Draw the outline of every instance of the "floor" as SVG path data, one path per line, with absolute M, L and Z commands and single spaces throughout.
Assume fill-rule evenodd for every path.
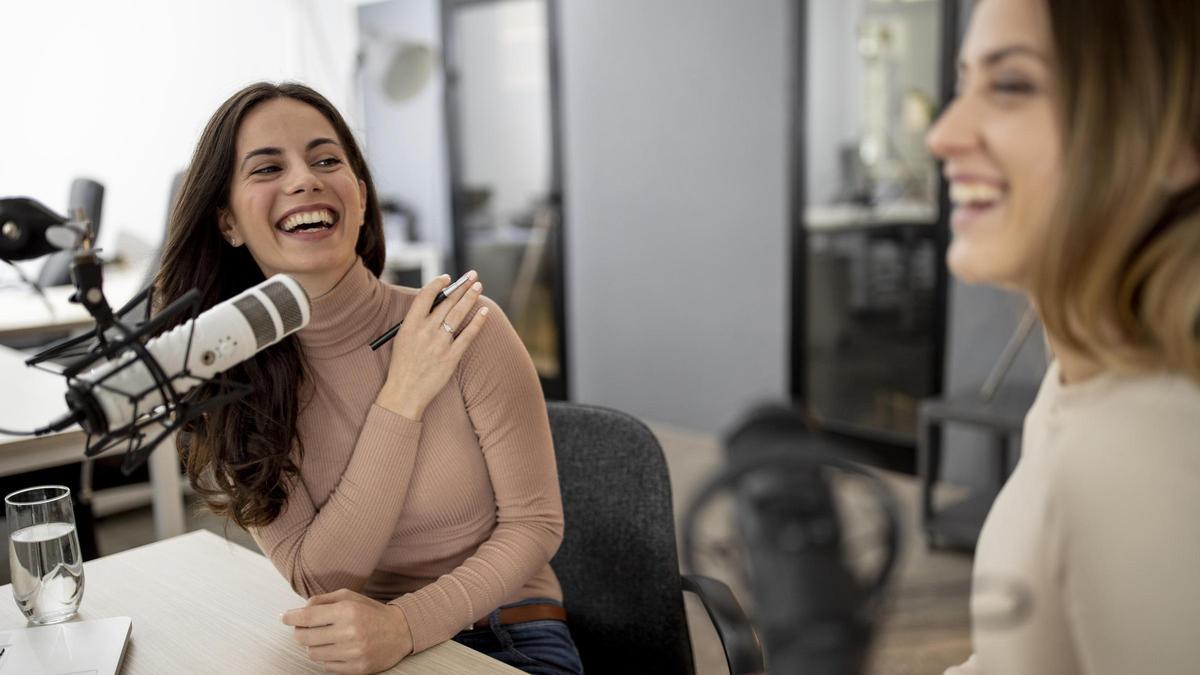
M 971 561 L 969 556 L 957 553 L 926 551 L 921 539 L 907 536 L 889 602 L 878 625 L 867 670 L 872 675 L 900 675 L 941 674 L 946 667 L 964 661 L 969 653 L 967 598 Z M 721 451 L 715 438 L 663 425 L 651 424 L 666 453 L 672 478 L 676 516 L 682 516 L 696 490 L 721 464 Z M 148 507 L 101 519 L 97 526 L 97 541 L 102 556 L 153 542 L 153 521 Z M 690 594 L 684 596 L 699 675 L 727 674 L 721 645 L 699 601 Z M 917 492 L 915 481 L 907 476 L 889 475 L 888 481 L 906 511 L 906 533 L 915 534 Z M 189 529 L 206 528 L 257 551 L 255 544 L 245 532 L 205 513 L 193 512 L 189 520 Z M 703 528 L 722 529 L 723 525 L 710 525 L 707 519 L 702 526 L 701 538 L 709 534 Z M 862 509 L 846 508 L 847 520 L 854 520 Z M 740 598 L 746 606 L 744 591 Z

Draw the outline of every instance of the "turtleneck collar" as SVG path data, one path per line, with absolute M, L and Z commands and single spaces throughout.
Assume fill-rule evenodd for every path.
M 331 358 L 343 355 L 357 349 L 366 349 L 369 342 L 385 330 L 388 295 L 385 285 L 367 269 L 360 257 L 332 289 L 311 301 L 311 319 L 309 324 L 297 333 L 306 357 L 319 358 Z

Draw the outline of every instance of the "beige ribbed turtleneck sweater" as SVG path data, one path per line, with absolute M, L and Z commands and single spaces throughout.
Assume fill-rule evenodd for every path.
M 444 641 L 500 605 L 529 597 L 561 598 L 561 589 L 548 563 L 561 541 L 564 519 L 545 404 L 534 367 L 515 331 L 496 305 L 484 297 L 479 303 L 489 307 L 489 319 L 443 390 L 429 404 L 420 423 L 373 404 L 388 372 L 392 343 L 373 353 L 367 343 L 403 317 L 417 291 L 383 284 L 359 261 L 330 292 L 313 300 L 311 324 L 298 333 L 307 366 L 297 432 L 304 449 L 299 482 L 292 486 L 284 512 L 271 524 L 251 531 L 261 548 L 297 592 L 306 597 L 346 587 L 401 607 L 410 627 L 415 653 Z
M 1200 418 L 1200 386 L 1181 375 L 1164 373 L 1122 374 L 1108 372 L 1076 384 L 1063 385 L 1058 363 L 1053 363 L 1025 420 L 1021 459 L 988 514 L 976 548 L 971 602 L 974 655 L 966 664 L 949 669 L 946 675 L 1170 675 L 1200 672 Z

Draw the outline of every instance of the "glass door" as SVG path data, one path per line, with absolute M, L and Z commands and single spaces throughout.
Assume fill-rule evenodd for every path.
M 552 0 L 447 0 L 442 4 L 447 76 L 447 106 L 454 241 L 457 268 L 478 270 L 487 294 L 505 310 L 532 357 L 548 398 L 567 398 L 566 345 L 562 274 L 562 198 L 554 50 L 554 10 Z
M 802 365 L 794 370 L 793 392 L 825 426 L 895 447 L 914 447 L 918 401 L 937 392 L 941 373 L 944 290 L 942 223 L 935 163 L 923 144 L 941 94 L 943 0 L 807 0 L 801 20 L 800 77 L 803 122 L 797 147 L 802 176 L 794 219 L 798 228 L 796 290 L 802 315 L 792 357 Z M 911 464 L 911 456 L 896 463 Z

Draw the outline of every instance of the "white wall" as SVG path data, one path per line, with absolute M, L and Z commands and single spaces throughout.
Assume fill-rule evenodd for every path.
M 505 224 L 512 215 L 527 212 L 533 201 L 548 194 L 551 186 L 551 147 L 546 12 L 545 4 L 537 0 L 523 0 L 475 7 L 456 12 L 457 38 L 460 53 L 459 82 L 463 182 L 469 186 L 487 186 L 493 190 L 489 208 Z
M 341 0 L 127 0 L 120 2 L 95 2 L 88 0 L 40 0 L 0 3 L 0 60 L 6 99 L 0 109 L 0 195 L 26 195 L 64 213 L 70 180 L 83 175 L 106 185 L 101 244 L 111 247 L 121 229 L 155 246 L 163 236 L 169 185 L 172 175 L 186 165 L 205 122 L 224 99 L 244 85 L 257 80 L 302 80 L 320 90 L 347 114 L 352 112 L 351 72 L 357 40 L 353 6 Z
M 839 152 L 843 145 L 857 142 L 860 134 L 862 102 L 861 61 L 853 35 L 862 13 L 863 0 L 816 0 L 807 4 L 806 81 L 807 107 L 805 111 L 806 136 L 805 171 L 807 204 L 822 204 L 834 201 L 841 188 Z
M 754 400 L 787 394 L 786 170 L 789 63 L 787 0 L 748 4 L 730 0 L 706 1 L 566 0 L 560 3 L 560 54 L 566 218 L 568 313 L 572 399 L 619 407 L 647 418 L 710 431 L 718 430 Z M 369 87 L 363 92 L 368 156 L 381 191 L 393 190 L 418 208 L 424 236 L 448 249 L 450 234 L 445 162 L 442 75 L 440 69 L 430 87 L 409 102 L 391 103 Z M 359 7 L 362 30 L 408 40 L 441 43 L 437 0 L 388 0 Z
M 385 49 L 370 49 L 362 78 L 362 104 L 367 156 L 377 188 L 381 194 L 399 198 L 416 212 L 422 239 L 437 246 L 444 255 L 449 255 L 452 241 L 444 111 L 444 71 L 439 63 L 426 86 L 411 99 L 400 102 L 388 100 L 378 84 L 384 73 Z M 360 6 L 357 19 L 361 30 L 385 41 L 424 43 L 440 53 L 441 35 L 439 0 L 388 0 Z
M 788 291 L 787 252 L 787 110 L 791 63 L 789 0 L 606 0 L 561 3 L 561 67 L 563 91 L 568 310 L 572 398 L 578 401 L 610 405 L 646 418 L 709 431 L 722 430 L 754 400 L 786 396 Z

